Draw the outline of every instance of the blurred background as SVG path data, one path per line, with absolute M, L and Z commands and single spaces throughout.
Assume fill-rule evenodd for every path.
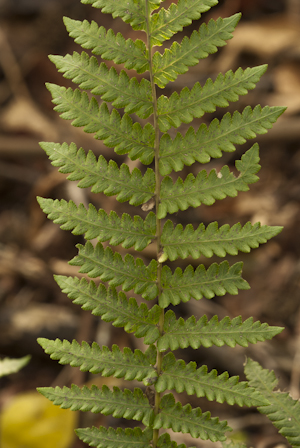
M 83 243 L 83 239 L 64 231 L 45 218 L 36 201 L 36 196 L 71 199 L 76 203 L 93 203 L 99 208 L 144 215 L 142 211 L 104 196 L 91 194 L 89 190 L 80 190 L 53 167 L 39 146 L 38 141 L 71 142 L 121 163 L 129 160 L 115 154 L 113 150 L 59 117 L 52 109 L 51 97 L 44 84 L 50 82 L 68 86 L 73 85 L 61 76 L 48 58 L 48 54 L 66 54 L 81 50 L 67 34 L 62 21 L 64 15 L 80 20 L 87 19 L 122 33 L 126 38 L 144 38 L 142 33 L 134 33 L 128 25 L 76 0 L 0 0 L 0 353 L 2 357 L 20 357 L 31 354 L 31 362 L 18 373 L 0 379 L 1 448 L 77 448 L 85 445 L 73 438 L 73 426 L 110 425 L 127 426 L 132 423 L 101 416 L 77 415 L 50 405 L 34 391 L 37 386 L 102 383 L 102 379 L 89 376 L 77 369 L 62 366 L 45 355 L 35 340 L 40 337 L 93 341 L 110 346 L 115 343 L 121 347 L 142 348 L 142 342 L 81 310 L 64 295 L 53 280 L 53 274 L 80 275 L 68 262 L 77 252 L 75 243 Z M 175 37 L 178 41 L 211 18 L 226 17 L 240 11 L 244 14 L 230 42 L 216 54 L 204 60 L 166 87 L 163 93 L 167 95 L 186 86 L 191 87 L 198 81 L 203 84 L 208 77 L 215 78 L 218 73 L 267 63 L 270 67 L 255 89 L 228 108 L 230 112 L 258 104 L 288 106 L 287 111 L 270 132 L 257 138 L 261 149 L 260 181 L 250 187 L 250 191 L 216 203 L 211 207 L 204 206 L 178 213 L 173 219 L 184 224 L 217 221 L 221 224 L 250 221 L 286 227 L 281 234 L 250 254 L 228 257 L 231 264 L 240 260 L 244 261 L 244 278 L 251 284 L 251 290 L 211 300 L 191 301 L 175 311 L 184 316 L 239 316 L 286 327 L 274 340 L 247 348 L 218 348 L 178 351 L 177 356 L 216 368 L 220 373 L 227 369 L 231 375 L 243 375 L 243 364 L 247 355 L 258 361 L 266 368 L 273 369 L 280 378 L 280 387 L 299 399 L 300 363 L 300 133 L 300 0 L 221 0 L 218 5 Z M 253 409 L 230 407 L 182 395 L 179 399 L 226 419 L 234 431 L 234 437 L 258 448 L 288 445 L 268 420 Z M 219 168 L 225 164 L 234 169 L 234 162 L 254 141 L 237 148 L 236 153 L 225 153 L 223 158 L 206 165 L 204 169 Z M 196 441 L 180 434 L 176 436 L 177 442 L 200 447 L 211 446 L 209 442 Z M 213 117 L 221 118 L 226 111 L 220 109 L 192 123 L 197 128 L 202 121 L 208 123 Z M 129 388 L 131 383 L 109 378 L 103 383 Z M 183 178 L 191 171 L 195 174 L 202 168 L 198 163 L 184 170 Z M 184 267 L 196 260 L 180 260 L 172 265 Z M 154 254 L 150 250 L 143 255 L 147 263 Z M 166 9 L 172 1 L 167 0 L 162 4 Z M 190 127 L 185 125 L 179 130 L 184 133 Z

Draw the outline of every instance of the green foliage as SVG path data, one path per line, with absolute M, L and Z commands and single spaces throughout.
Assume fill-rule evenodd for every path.
M 46 353 L 50 354 L 52 359 L 56 359 L 62 364 L 69 364 L 75 367 L 79 367 L 83 371 L 88 371 L 95 374 L 100 372 L 102 376 L 113 376 L 117 378 L 123 378 L 127 380 L 131 380 L 136 379 L 140 381 L 147 380 L 152 377 L 155 378 L 157 374 L 153 366 L 156 361 L 156 351 L 153 345 L 150 345 L 145 354 L 138 350 L 133 353 L 129 348 L 125 348 L 123 353 L 116 344 L 110 350 L 105 346 L 100 347 L 94 342 L 91 346 L 84 341 L 81 346 L 76 340 L 71 343 L 66 340 L 62 341 L 58 339 L 55 341 L 49 341 L 41 337 L 38 341 L 45 350 Z
M 98 210 L 90 203 L 88 210 L 81 204 L 77 207 L 73 201 L 57 200 L 54 201 L 50 199 L 37 198 L 44 212 L 48 214 L 48 218 L 61 225 L 61 228 L 65 230 L 71 230 L 74 234 L 79 235 L 83 234 L 87 240 L 98 238 L 101 242 L 109 241 L 111 245 L 117 245 L 121 244 L 125 248 L 129 248 L 133 246 L 137 250 L 143 250 L 154 238 L 156 230 L 155 223 L 155 214 L 150 212 L 144 221 L 140 216 L 136 216 L 132 219 L 129 215 L 124 213 L 121 219 L 113 210 L 108 216 L 103 209 Z
M 225 45 L 227 40 L 232 38 L 232 32 L 236 26 L 240 18 L 240 13 L 224 20 L 220 18 L 216 21 L 212 20 L 206 25 L 205 23 L 201 25 L 198 32 L 195 30 L 189 39 L 186 35 L 180 45 L 175 41 L 170 48 L 165 50 L 163 54 L 156 52 L 153 56 L 153 69 L 155 74 L 154 81 L 159 87 L 164 88 L 169 81 L 175 81 L 179 75 L 188 71 L 188 67 L 198 64 L 199 60 L 217 51 L 217 47 L 221 47 Z
M 164 328 L 164 333 L 158 342 L 158 347 L 159 351 L 164 351 L 168 349 L 174 350 L 190 346 L 195 349 L 199 348 L 200 346 L 209 347 L 213 345 L 220 347 L 226 344 L 230 347 L 240 346 L 247 347 L 249 343 L 256 344 L 257 342 L 271 339 L 282 331 L 282 327 L 269 326 L 265 323 L 261 324 L 259 321 L 253 322 L 252 316 L 243 322 L 241 316 L 239 316 L 231 320 L 228 316 L 219 321 L 216 315 L 209 322 L 204 314 L 197 322 L 193 315 L 186 320 L 180 317 L 177 321 L 173 311 L 169 310 L 165 315 Z
M 127 299 L 126 295 L 122 292 L 117 293 L 114 287 L 107 290 L 102 283 L 97 287 L 93 281 L 89 283 L 83 278 L 80 280 L 74 277 L 55 276 L 55 279 L 62 290 L 76 304 L 81 305 L 83 309 L 92 311 L 93 315 L 100 316 L 105 321 L 112 322 L 115 327 L 124 327 L 124 330 L 130 333 L 135 332 L 135 337 L 144 337 L 144 343 L 149 344 L 154 343 L 159 337 L 158 325 L 160 313 L 160 307 L 154 305 L 149 311 L 147 306 L 143 303 L 139 306 L 134 298 Z
M 196 362 L 190 362 L 187 366 L 184 361 L 176 359 L 173 353 L 170 353 L 163 358 L 162 375 L 158 378 L 155 389 L 159 392 L 163 392 L 167 389 L 174 389 L 179 393 L 185 391 L 189 395 L 195 395 L 198 397 L 206 396 L 209 401 L 215 400 L 222 403 L 226 400 L 230 404 L 253 406 L 267 403 L 260 394 L 249 388 L 247 382 L 238 382 L 238 377 L 229 377 L 227 371 L 218 376 L 216 369 L 208 373 L 205 365 L 196 370 Z
M 168 219 L 163 228 L 162 233 L 163 255 L 160 257 L 161 263 L 169 258 L 172 261 L 179 257 L 184 259 L 190 256 L 195 259 L 199 258 L 201 254 L 209 258 L 215 254 L 220 257 L 224 257 L 227 253 L 231 255 L 237 255 L 239 251 L 247 253 L 252 249 L 257 247 L 279 233 L 283 229 L 280 227 L 261 226 L 259 222 L 253 225 L 249 222 L 242 227 L 239 222 L 231 227 L 227 223 L 218 229 L 218 222 L 210 223 L 206 229 L 202 222 L 196 230 L 189 223 L 183 230 L 183 226 L 179 224 L 174 228 L 172 221 Z
M 116 387 L 111 390 L 105 385 L 100 389 L 96 386 L 92 386 L 91 390 L 86 386 L 80 388 L 73 384 L 71 388 L 63 387 L 63 389 L 58 387 L 54 388 L 42 388 L 41 393 L 57 405 L 64 409 L 70 409 L 76 411 L 90 411 L 94 413 L 101 413 L 105 415 L 112 415 L 113 417 L 131 419 L 141 421 L 148 427 L 153 421 L 154 417 L 153 410 L 141 389 L 135 388 L 133 392 L 127 389 L 123 391 Z
M 239 406 L 255 406 L 269 417 L 295 447 L 300 441 L 292 432 L 299 415 L 298 404 L 292 407 L 288 397 L 268 390 L 273 380 L 261 388 L 253 378 L 240 382 L 238 377 L 223 373 L 177 359 L 172 351 L 179 348 L 247 345 L 271 339 L 283 330 L 249 318 L 243 321 L 241 316 L 219 320 L 216 315 L 208 321 L 206 316 L 177 319 L 175 312 L 165 308 L 192 300 L 208 299 L 250 288 L 242 276 L 242 263 L 229 264 L 227 260 L 172 269 L 172 261 L 179 259 L 233 255 L 249 252 L 278 234 L 282 228 L 250 223 L 219 226 L 217 222 L 183 226 L 168 218 L 179 211 L 213 205 L 215 201 L 236 196 L 258 180 L 259 148 L 256 143 L 235 162 L 235 172 L 225 165 L 218 171 L 201 169 L 182 177 L 172 175 L 197 162 L 203 165 L 236 150 L 236 146 L 267 132 L 284 111 L 284 107 L 254 106 L 213 119 L 208 127 L 203 122 L 197 130 L 190 126 L 185 134 L 172 134 L 167 131 L 236 101 L 254 87 L 266 70 L 266 65 L 227 72 L 211 79 L 167 96 L 158 93 L 156 86 L 162 89 L 171 81 L 226 44 L 238 23 L 241 14 L 204 23 L 179 43 L 173 40 L 167 49 L 154 50 L 218 3 L 217 0 L 179 0 L 167 9 L 162 7 L 163 0 L 81 0 L 87 4 L 120 18 L 135 30 L 145 31 L 145 39 L 128 39 L 93 22 L 64 19 L 67 30 L 76 43 L 93 54 L 75 52 L 71 55 L 49 57 L 61 74 L 78 85 L 75 89 L 48 84 L 56 112 L 104 143 L 118 154 L 152 167 L 133 169 L 78 147 L 73 143 L 40 143 L 54 165 L 80 186 L 141 208 L 135 216 L 98 210 L 91 204 L 86 208 L 71 201 L 38 198 L 41 208 L 61 228 L 83 236 L 88 241 L 77 246 L 78 254 L 69 262 L 90 278 L 102 280 L 97 284 L 84 278 L 55 276 L 57 283 L 74 303 L 143 340 L 146 350 L 100 346 L 95 343 L 39 339 L 40 344 L 51 358 L 93 373 L 142 383 L 133 390 L 103 387 L 39 388 L 40 392 L 61 407 L 141 421 L 146 428 L 83 428 L 76 430 L 79 438 L 90 445 L 100 448 L 184 448 L 159 430 L 170 429 L 205 440 L 228 442 L 226 433 L 232 429 L 226 423 L 197 408 L 177 402 L 170 390 Z M 144 258 L 112 250 L 111 245 L 143 252 L 152 242 L 157 254 L 147 265 Z M 285 419 L 272 401 L 275 394 L 291 417 Z M 99 61 L 95 56 L 123 65 L 121 70 Z M 146 76 L 130 77 L 126 70 L 133 70 Z M 138 300 L 126 294 L 129 290 L 142 297 Z M 234 446 L 230 440 L 224 447 Z M 248 362 L 247 375 L 251 375 Z
M 268 67 L 264 65 L 253 68 L 247 68 L 245 71 L 240 68 L 234 73 L 230 70 L 224 75 L 220 73 L 214 82 L 209 78 L 203 87 L 197 82 L 190 91 L 186 86 L 179 94 L 175 92 L 168 98 L 165 96 L 160 96 L 157 101 L 158 123 L 161 132 L 167 132 L 172 126 L 177 128 L 183 123 L 189 123 L 195 118 L 200 118 L 207 112 L 211 113 L 215 111 L 217 107 L 227 107 L 229 103 L 238 101 L 239 96 L 247 94 L 249 90 L 254 89 L 257 83 Z
M 100 156 L 97 161 L 95 156 L 90 150 L 87 155 L 81 147 L 78 151 L 75 144 L 68 145 L 66 144 L 61 145 L 52 143 L 43 143 L 41 145 L 48 155 L 54 165 L 60 167 L 59 171 L 65 173 L 71 173 L 68 177 L 69 180 L 80 180 L 78 185 L 82 188 L 92 187 L 91 191 L 95 193 L 103 192 L 108 196 L 117 195 L 117 200 L 121 202 L 129 201 L 131 205 L 139 205 L 145 203 L 154 195 L 155 185 L 155 176 L 153 170 L 148 169 L 143 177 L 141 171 L 136 168 L 130 173 L 128 166 L 124 164 L 119 168 L 115 161 L 110 160 L 108 164 L 104 157 Z M 94 170 L 97 165 L 97 171 Z
M 264 369 L 256 362 L 248 358 L 245 368 L 245 373 L 250 385 L 265 396 L 269 403 L 268 405 L 258 407 L 259 412 L 266 415 L 271 420 L 275 427 L 279 429 L 279 433 L 283 435 L 293 447 L 300 447 L 300 404 L 299 400 L 294 400 L 288 393 L 284 393 L 278 390 L 274 391 L 277 386 L 278 382 L 273 371 L 271 371 Z
M 120 428 L 114 429 L 110 427 L 107 429 L 101 426 L 98 428 L 95 427 L 91 428 L 85 428 L 77 429 L 76 432 L 78 436 L 82 441 L 87 443 L 91 446 L 101 448 L 131 448 L 133 445 L 137 448 L 151 448 L 150 444 L 152 439 L 152 431 L 148 428 L 143 431 L 138 427 L 133 429 L 129 428 L 124 429 Z
M 163 134 L 160 143 L 160 149 L 159 168 L 162 175 L 169 174 L 172 170 L 179 171 L 186 165 L 191 165 L 196 161 L 204 164 L 208 162 L 213 158 L 218 158 L 222 156 L 222 152 L 232 152 L 236 150 L 234 144 L 241 144 L 245 143 L 247 139 L 252 139 L 258 134 L 265 134 L 272 125 L 286 108 L 264 106 L 263 110 L 259 104 L 253 110 L 248 105 L 241 114 L 236 110 L 232 116 L 227 112 L 219 123 L 219 119 L 214 119 L 208 127 L 203 123 L 196 132 L 191 126 L 183 137 L 179 132 L 173 141 L 168 134 Z M 186 150 L 187 146 L 189 149 L 188 153 Z
M 17 372 L 29 363 L 31 357 L 32 356 L 28 355 L 18 359 L 9 358 L 5 358 L 1 360 L 0 361 L 0 377 L 12 374 Z

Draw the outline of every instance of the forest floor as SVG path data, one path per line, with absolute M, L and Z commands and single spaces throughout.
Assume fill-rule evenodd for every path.
M 30 364 L 17 374 L 2 378 L 0 384 L 0 408 L 5 409 L 14 397 L 40 386 L 92 383 L 92 378 L 75 368 L 63 367 L 45 355 L 35 340 L 39 337 L 96 341 L 109 346 L 114 343 L 139 349 L 142 342 L 79 309 L 59 289 L 52 274 L 77 275 L 77 269 L 67 264 L 77 253 L 75 244 L 84 242 L 82 238 L 64 231 L 45 218 L 36 201 L 36 196 L 71 199 L 76 203 L 91 203 L 108 211 L 136 213 L 136 209 L 126 203 L 117 203 L 114 197 L 109 198 L 78 189 L 53 167 L 38 144 L 39 141 L 71 142 L 121 163 L 128 160 L 60 118 L 53 110 L 50 95 L 44 84 L 50 82 L 71 87 L 47 58 L 48 54 L 64 54 L 82 50 L 69 37 L 62 23 L 64 15 L 80 20 L 87 19 L 120 32 L 127 38 L 136 38 L 129 26 L 75 0 L 0 1 L 0 275 L 0 352 L 2 356 L 17 357 L 32 354 Z M 230 262 L 244 261 L 243 277 L 249 282 L 252 289 L 240 292 L 238 296 L 226 296 L 211 300 L 191 301 L 178 309 L 181 315 L 234 316 L 250 317 L 273 325 L 286 327 L 274 340 L 246 348 L 218 348 L 178 351 L 178 356 L 218 370 L 243 377 L 243 365 L 247 355 L 258 361 L 266 368 L 273 369 L 280 380 L 280 387 L 298 400 L 300 393 L 300 144 L 300 3 L 284 0 L 225 0 L 200 19 L 207 22 L 209 18 L 226 17 L 242 10 L 243 16 L 232 41 L 218 53 L 204 60 L 164 89 L 166 95 L 185 86 L 191 87 L 198 80 L 202 85 L 208 77 L 215 77 L 218 73 L 267 63 L 269 67 L 256 89 L 229 107 L 228 111 L 241 110 L 249 104 L 288 106 L 286 113 L 268 133 L 255 139 L 260 145 L 261 161 L 260 181 L 250 187 L 250 191 L 215 203 L 212 207 L 203 206 L 178 213 L 175 219 L 184 224 L 217 221 L 221 223 L 249 222 L 285 226 L 281 234 L 251 253 L 228 258 Z M 246 441 L 249 447 L 266 448 L 287 444 L 265 417 L 250 409 L 227 406 L 189 397 L 189 402 L 225 419 L 234 430 L 236 438 Z M 204 168 L 219 168 L 225 163 L 234 168 L 234 162 L 254 141 L 249 142 Z M 203 448 L 211 444 L 179 435 L 178 442 Z M 221 118 L 225 110 L 218 109 L 216 113 L 194 122 L 195 127 L 215 117 Z M 97 417 L 91 424 L 113 425 L 113 418 Z M 197 21 L 178 35 L 179 39 L 200 26 Z M 125 381 L 105 379 L 109 385 L 128 386 Z M 200 169 L 195 165 L 184 170 L 183 176 Z M 64 448 L 85 446 L 76 440 Z M 43 443 L 34 442 L 30 447 L 46 447 Z M 24 446 L 15 442 L 14 448 Z M 188 126 L 182 126 L 181 131 L 185 132 Z M 186 266 L 177 261 L 176 266 Z

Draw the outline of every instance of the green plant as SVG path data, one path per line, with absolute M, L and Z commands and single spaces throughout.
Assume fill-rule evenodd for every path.
M 23 357 L 18 359 L 10 358 L 5 358 L 1 360 L 0 361 L 0 377 L 12 374 L 17 372 L 27 365 L 32 357 L 29 355 Z
M 141 421 L 146 429 L 85 428 L 77 430 L 78 437 L 92 446 L 103 447 L 173 448 L 177 446 L 161 428 L 189 434 L 195 438 L 225 441 L 228 424 L 199 409 L 176 402 L 172 393 L 164 393 L 172 389 L 223 403 L 262 407 L 269 405 L 268 397 L 237 377 L 222 373 L 176 359 L 173 351 L 179 348 L 246 345 L 270 339 L 283 330 L 249 318 L 243 322 L 241 317 L 208 320 L 205 315 L 198 320 L 193 316 L 185 320 L 166 307 L 193 299 L 210 298 L 250 288 L 241 275 L 242 263 L 231 265 L 226 261 L 211 264 L 207 270 L 202 263 L 195 269 L 190 265 L 183 271 L 179 267 L 172 271 L 168 264 L 177 259 L 235 255 L 240 251 L 248 253 L 280 232 L 282 228 L 250 223 L 218 226 L 217 222 L 196 227 L 176 225 L 165 216 L 188 208 L 209 205 L 228 196 L 233 197 L 258 180 L 259 162 L 259 149 L 256 143 L 236 162 L 237 177 L 225 165 L 220 172 L 201 170 L 196 177 L 189 173 L 184 181 L 178 176 L 175 182 L 169 175 L 195 163 L 206 164 L 213 158 L 220 158 L 223 152 L 235 152 L 235 146 L 266 132 L 283 112 L 285 107 L 246 107 L 243 112 L 226 113 L 221 121 L 214 119 L 208 127 L 202 123 L 196 132 L 191 126 L 183 136 L 180 132 L 173 139 L 168 131 L 236 101 L 254 87 L 266 69 L 266 65 L 219 74 L 215 81 L 208 79 L 203 87 L 197 82 L 191 90 L 186 87 L 179 93 L 175 92 L 168 98 L 158 94 L 156 86 L 162 89 L 171 81 L 227 43 L 240 18 L 239 13 L 225 19 L 211 20 L 183 40 L 160 52 L 152 51 L 217 4 L 218 0 L 179 0 L 166 10 L 161 7 L 162 0 L 81 0 L 130 24 L 133 29 L 145 31 L 146 41 L 127 39 L 93 22 L 64 19 L 67 30 L 76 42 L 96 55 L 148 75 L 140 82 L 128 76 L 123 69 L 119 72 L 85 53 L 50 57 L 60 72 L 79 85 L 81 90 L 49 85 L 56 111 L 75 126 L 82 127 L 120 155 L 125 154 L 145 165 L 155 164 L 143 173 L 137 167 L 131 172 L 126 164 L 118 166 L 116 162 L 77 148 L 75 144 L 40 143 L 54 165 L 82 188 L 92 187 L 92 192 L 115 197 L 119 201 L 142 207 L 146 216 L 110 213 L 63 200 L 38 199 L 43 211 L 62 228 L 91 240 L 96 238 L 100 241 L 95 246 L 90 242 L 78 246 L 79 253 L 70 263 L 80 267 L 80 272 L 109 283 L 109 287 L 83 279 L 61 276 L 55 277 L 58 284 L 74 303 L 141 339 L 148 347 L 145 351 L 103 347 L 93 344 L 39 339 L 39 343 L 52 358 L 93 373 L 142 382 L 147 388 L 124 389 L 103 387 L 39 388 L 40 392 L 58 405 L 75 410 L 91 411 Z M 157 258 L 147 264 L 127 253 L 125 257 L 100 243 L 107 241 L 112 245 L 141 252 L 154 241 Z M 150 306 L 124 294 L 131 290 L 140 295 Z M 89 97 L 85 90 L 101 97 L 103 101 L 100 105 L 95 96 Z M 131 114 L 148 121 L 143 127 Z M 124 291 L 116 292 L 119 285 Z

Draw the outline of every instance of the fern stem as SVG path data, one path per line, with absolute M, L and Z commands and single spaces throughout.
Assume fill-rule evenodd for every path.
M 154 82 L 152 58 L 152 48 L 150 28 L 150 13 L 148 0 L 145 0 L 146 10 L 147 40 L 147 44 L 149 63 L 149 70 L 153 104 L 153 124 L 155 132 L 155 141 L 154 145 L 155 159 L 155 179 L 156 187 L 155 194 L 156 216 L 156 229 L 157 259 L 159 259 L 161 251 L 161 221 L 158 217 L 157 213 L 160 201 L 161 177 L 159 170 L 159 151 L 160 135 L 158 123 L 156 88 Z M 161 279 L 162 264 L 158 263 L 157 273 L 158 301 L 162 292 Z M 161 399 L 161 394 L 156 391 L 155 396 L 154 412 L 156 416 L 159 412 L 159 407 Z M 161 374 L 162 362 L 163 357 L 161 352 L 157 352 L 157 372 L 159 376 Z M 162 307 L 159 322 L 159 330 L 161 335 L 163 334 L 164 318 L 164 310 Z M 153 429 L 153 436 L 152 447 L 156 448 L 159 435 L 159 429 Z

